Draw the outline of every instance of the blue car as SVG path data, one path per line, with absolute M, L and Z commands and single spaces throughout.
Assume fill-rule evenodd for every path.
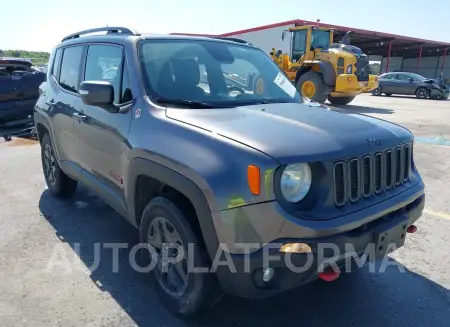
M 414 95 L 418 98 L 425 99 L 425 98 L 448 99 L 449 97 L 449 90 L 446 84 L 441 81 L 443 80 L 437 80 L 429 79 L 415 73 L 399 72 L 391 72 L 379 76 L 379 86 L 371 92 L 373 95 L 378 96 L 382 94 L 389 96 L 393 94 L 408 95 Z

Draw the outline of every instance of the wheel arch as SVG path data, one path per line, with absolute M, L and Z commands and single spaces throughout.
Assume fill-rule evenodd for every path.
M 157 182 L 155 186 L 158 191 L 154 194 L 159 195 L 164 194 L 164 189 L 170 188 L 182 195 L 189 201 L 195 211 L 196 218 L 207 250 L 211 258 L 214 258 L 216 252 L 219 246 L 219 243 L 213 220 L 212 213 L 206 197 L 203 192 L 195 182 L 183 175 L 175 171 L 160 164 L 144 158 L 135 158 L 130 162 L 127 186 L 128 190 L 127 200 L 128 208 L 128 218 L 137 228 L 140 223 L 139 211 L 142 205 L 138 203 L 139 195 L 139 181 L 143 176 Z

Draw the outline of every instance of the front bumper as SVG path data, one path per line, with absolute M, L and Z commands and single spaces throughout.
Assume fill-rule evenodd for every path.
M 350 74 L 342 74 L 337 77 L 334 91 L 330 94 L 335 97 L 344 96 L 355 96 L 362 93 L 369 92 L 378 87 L 379 83 L 377 79 L 377 76 L 373 75 L 369 75 L 369 81 L 358 81 L 356 75 Z
M 360 255 L 366 251 L 370 245 L 375 245 L 378 230 L 387 226 L 411 225 L 421 216 L 425 203 L 425 199 L 423 183 L 421 181 L 418 185 L 399 195 L 382 203 L 356 213 L 327 221 L 307 221 L 292 217 L 284 213 L 284 217 L 276 217 L 281 214 L 280 208 L 270 210 L 266 203 L 256 217 L 260 229 L 267 229 L 267 234 L 280 236 L 267 242 L 267 238 L 252 227 L 245 217 L 240 214 L 241 222 L 236 222 L 235 232 L 243 235 L 233 235 L 234 243 L 219 241 L 224 245 L 234 251 L 230 256 L 233 262 L 233 266 L 221 266 L 217 268 L 216 273 L 221 285 L 227 293 L 242 297 L 259 298 L 270 296 L 316 279 L 320 270 L 329 259 L 327 252 L 319 251 L 325 245 L 334 247 L 332 261 L 336 262 L 338 266 L 344 265 L 352 255 Z M 286 255 L 278 252 L 280 245 L 293 242 L 304 243 L 308 244 L 312 249 L 311 254 L 293 254 L 289 256 L 293 266 L 302 271 L 290 269 Z M 269 266 L 275 270 L 274 280 L 267 285 L 262 282 L 262 277 L 263 268 L 267 268 L 267 254 L 278 255 L 279 259 L 270 262 Z M 285 219 L 285 223 L 277 229 L 266 219 Z M 258 244 L 262 244 L 257 251 L 248 253 L 242 251 L 244 243 L 247 247 L 247 251 L 251 248 L 257 248 Z M 254 207 L 252 211 L 263 204 L 247 206 L 247 209 Z M 355 250 L 350 253 L 347 246 L 351 246 Z M 232 210 L 245 210 L 245 207 Z M 353 215 L 360 216 L 356 220 Z M 339 255 L 335 257 L 337 248 Z
M 448 89 L 432 89 L 431 92 L 430 96 L 432 97 L 436 97 L 444 99 L 448 99 L 450 95 L 450 90 Z

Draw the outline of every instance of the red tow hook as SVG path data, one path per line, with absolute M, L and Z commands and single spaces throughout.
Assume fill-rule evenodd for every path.
M 338 269 L 337 271 L 332 268 L 328 268 L 323 272 L 319 273 L 318 277 L 323 280 L 329 282 L 331 282 L 335 280 L 339 277 L 340 273 L 340 272 Z
M 407 232 L 410 233 L 415 233 L 417 230 L 417 226 L 413 225 L 412 225 L 408 227 Z

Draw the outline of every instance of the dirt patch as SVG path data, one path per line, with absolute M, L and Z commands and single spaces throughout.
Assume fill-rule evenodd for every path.
M 38 140 L 37 139 L 19 138 L 12 138 L 12 140 L 10 141 L 2 142 L 10 146 L 28 146 L 38 144 Z

